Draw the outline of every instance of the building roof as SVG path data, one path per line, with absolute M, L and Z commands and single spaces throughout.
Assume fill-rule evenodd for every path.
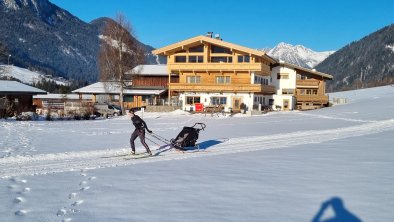
M 14 95 L 19 94 L 17 95 L 26 94 L 32 95 L 41 94 L 47 94 L 47 92 L 43 90 L 27 85 L 24 84 L 16 81 L 12 81 L 0 80 L 0 94 L 9 94 Z
M 312 74 L 318 75 L 324 78 L 329 79 L 333 79 L 333 76 L 328 74 L 317 71 L 314 69 L 310 69 L 299 66 L 293 64 L 287 63 L 283 61 L 280 61 L 273 66 L 282 66 L 291 68 L 296 69 Z
M 131 71 L 126 72 L 126 74 L 135 74 L 147 76 L 168 76 L 167 67 L 167 65 L 161 64 L 157 65 L 139 65 L 131 70 Z
M 47 94 L 45 95 L 36 95 L 32 97 L 35 99 L 72 99 L 76 100 L 79 99 L 79 95 L 75 94 Z M 92 95 L 82 95 L 82 99 L 89 100 L 91 100 L 92 99 Z
M 167 55 L 169 51 L 170 53 L 182 49 L 186 46 L 193 46 L 197 44 L 200 44 L 204 42 L 233 49 L 246 53 L 254 55 L 263 57 L 267 59 L 273 63 L 276 61 L 271 58 L 272 57 L 267 56 L 265 52 L 262 51 L 249 48 L 235 44 L 231 43 L 218 39 L 205 36 L 201 35 L 195 37 L 178 42 L 158 49 L 152 51 L 153 54 L 160 55 Z
M 84 94 L 115 94 L 119 95 L 120 93 L 120 86 L 116 84 L 118 83 L 112 82 L 99 82 L 92 84 L 73 91 L 72 90 L 73 93 Z M 165 92 L 167 90 L 165 89 L 145 89 L 137 88 L 135 89 L 124 89 L 123 94 L 126 95 L 159 95 Z

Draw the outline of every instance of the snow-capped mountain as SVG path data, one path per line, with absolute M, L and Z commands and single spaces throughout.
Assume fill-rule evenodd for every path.
M 317 52 L 305 47 L 306 46 L 298 45 L 293 46 L 293 45 L 282 42 L 278 44 L 278 45 L 271 49 L 264 49 L 267 53 L 270 56 L 277 59 L 306 68 L 312 68 L 314 67 L 325 59 L 330 55 L 336 51 L 329 51 Z

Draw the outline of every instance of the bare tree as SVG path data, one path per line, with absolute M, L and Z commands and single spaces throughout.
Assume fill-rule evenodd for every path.
M 122 109 L 122 113 L 125 113 L 124 104 L 123 105 L 124 90 L 130 81 L 132 82 L 133 74 L 129 71 L 144 62 L 144 51 L 137 39 L 134 36 L 132 27 L 123 14 L 119 13 L 116 16 L 115 21 L 109 20 L 104 28 L 101 38 L 99 58 L 100 81 L 104 81 L 106 90 L 107 89 L 115 87 L 120 89 L 119 101 Z

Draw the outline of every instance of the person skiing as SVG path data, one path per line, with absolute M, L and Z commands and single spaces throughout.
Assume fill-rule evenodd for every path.
M 142 120 L 137 114 L 136 116 L 133 109 L 130 109 L 129 112 L 130 117 L 131 115 L 131 120 L 135 128 L 134 132 L 131 135 L 130 140 L 130 144 L 132 151 L 132 155 L 135 155 L 135 144 L 134 142 L 137 137 L 139 137 L 142 144 L 146 149 L 147 152 L 151 157 L 152 153 L 145 141 L 145 128 L 149 133 L 153 133 L 152 132 L 148 127 L 144 120 Z

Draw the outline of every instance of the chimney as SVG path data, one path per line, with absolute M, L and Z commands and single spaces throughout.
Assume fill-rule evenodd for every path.
M 207 32 L 206 36 L 210 38 L 212 38 L 213 32 Z

